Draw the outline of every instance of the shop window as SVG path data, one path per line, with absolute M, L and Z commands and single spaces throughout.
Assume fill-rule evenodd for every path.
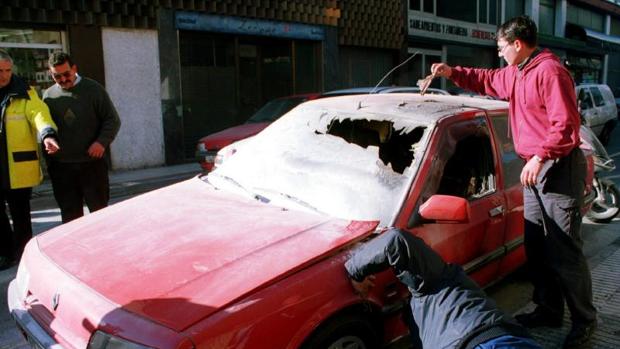
M 437 16 L 442 17 L 458 20 L 475 23 L 477 22 L 477 2 L 464 1 L 460 0 L 437 0 Z
M 584 9 L 568 3 L 567 6 L 567 22 L 573 24 L 588 28 L 600 32 L 604 32 L 604 15 L 587 9 Z
M 510 19 L 524 14 L 524 0 L 514 0 L 510 1 L 506 1 L 505 4 L 505 13 L 506 19 Z
M 611 17 L 610 26 L 610 35 L 616 36 L 620 36 L 620 19 L 613 17 Z
M 14 63 L 13 72 L 22 77 L 41 94 L 42 91 L 53 84 L 51 77 L 48 72 L 47 59 L 52 52 L 64 50 L 63 32 L 59 31 L 51 31 L 27 29 L 8 29 L 0 28 L 0 48 L 4 49 L 12 56 Z
M 541 34 L 554 35 L 555 17 L 555 0 L 540 0 L 539 20 L 539 24 L 538 29 Z
M 498 0 L 481 0 L 473 1 L 451 0 L 434 0 L 437 16 L 463 21 L 475 23 L 480 23 L 497 25 L 498 23 L 499 13 Z
M 306 93 L 311 93 L 320 91 L 320 81 L 319 83 L 321 61 L 320 54 L 320 47 L 316 42 L 302 41 L 297 41 L 294 43 L 295 53 L 295 94 Z

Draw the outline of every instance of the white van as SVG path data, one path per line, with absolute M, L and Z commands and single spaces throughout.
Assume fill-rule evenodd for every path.
M 617 118 L 618 112 L 613 94 L 608 86 L 603 84 L 583 84 L 575 87 L 577 97 L 581 115 L 584 121 L 584 124 L 590 127 L 604 145 L 608 144 L 610 135 L 617 122 Z

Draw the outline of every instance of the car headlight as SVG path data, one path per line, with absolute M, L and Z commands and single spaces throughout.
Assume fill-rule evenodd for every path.
M 21 263 L 18 268 L 18 271 L 16 277 L 16 288 L 18 297 L 22 302 L 27 297 L 30 279 L 30 274 L 27 268 L 25 263 Z
M 91 337 L 88 344 L 87 349 L 152 349 L 149 347 L 134 343 L 126 340 L 100 331 L 96 331 Z
M 206 145 L 204 143 L 200 142 L 197 145 L 197 150 L 199 151 L 206 152 L 207 150 Z

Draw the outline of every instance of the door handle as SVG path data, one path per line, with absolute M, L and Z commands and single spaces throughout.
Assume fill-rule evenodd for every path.
M 489 211 L 489 215 L 490 217 L 494 217 L 500 215 L 504 213 L 504 208 L 501 204 L 500 206 L 495 207 L 490 210 Z

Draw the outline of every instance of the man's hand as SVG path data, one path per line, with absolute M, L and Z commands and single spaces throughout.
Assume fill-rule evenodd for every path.
M 99 142 L 95 141 L 88 149 L 88 155 L 93 158 L 98 158 L 96 159 L 102 158 L 105 152 L 105 147 L 101 144 Z
M 351 279 L 351 282 L 352 286 L 356 293 L 357 293 L 363 298 L 367 298 L 368 294 L 370 290 L 375 285 L 374 283 L 375 277 L 376 276 L 372 275 L 367 277 L 362 281 L 360 282 L 354 281 L 356 280 Z
M 523 186 L 527 187 L 537 185 L 537 178 L 544 164 L 540 162 L 533 156 L 525 165 L 523 168 L 520 176 L 520 180 Z
M 43 144 L 47 154 L 53 154 L 57 152 L 60 148 L 57 142 L 54 138 L 50 137 L 46 137 L 43 141 Z
M 444 63 L 434 63 L 431 67 L 431 73 L 436 76 L 448 78 L 452 75 L 452 68 L 448 65 Z

